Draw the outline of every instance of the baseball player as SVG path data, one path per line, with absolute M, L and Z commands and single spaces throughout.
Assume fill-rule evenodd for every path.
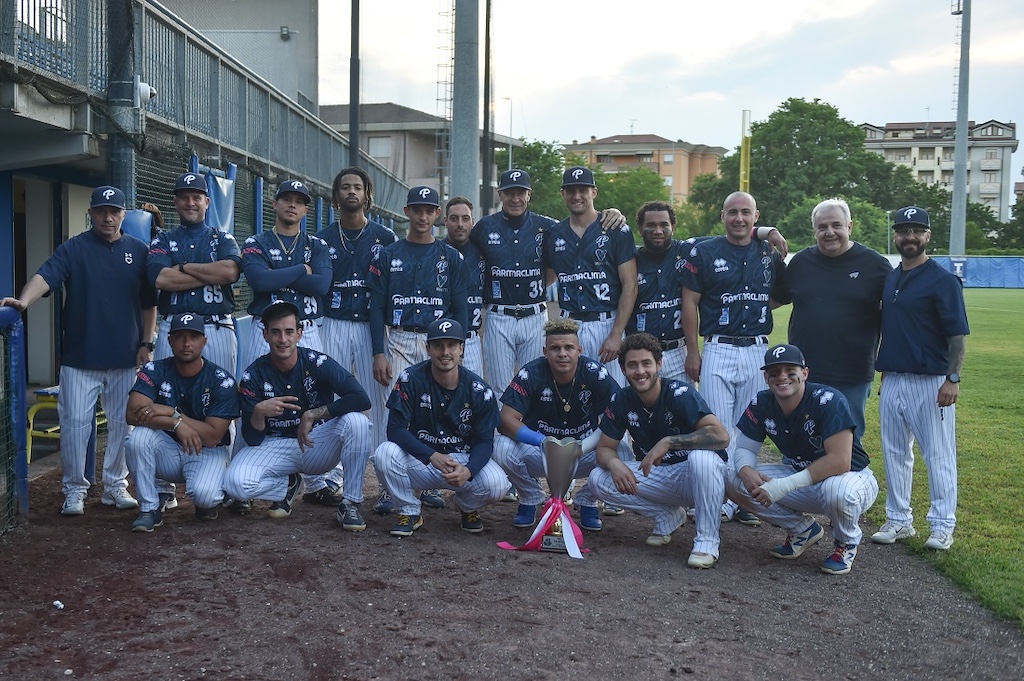
M 916 438 L 927 468 L 931 504 L 927 517 L 931 530 L 925 548 L 948 551 L 953 542 L 958 487 L 955 433 L 956 406 L 965 351 L 966 336 L 970 333 L 960 279 L 931 260 L 925 251 L 931 239 L 930 219 L 926 209 L 914 206 L 899 209 L 893 226 L 895 246 L 902 261 L 886 278 L 882 296 L 882 337 L 875 368 L 883 373 L 879 406 L 883 454 L 887 482 L 886 521 L 871 541 L 885 545 L 916 535 L 910 503 L 913 462 L 913 443 Z
M 206 345 L 203 351 L 207 359 L 230 372 L 236 372 L 237 345 L 232 316 L 235 307 L 232 286 L 239 278 L 241 258 L 238 244 L 231 234 L 208 226 L 205 221 L 210 200 L 204 177 L 193 173 L 184 173 L 176 179 L 174 194 L 174 205 L 180 220 L 180 226 L 157 235 L 151 243 L 147 264 L 147 274 L 152 285 L 159 290 L 158 312 L 161 317 L 154 354 L 157 360 L 171 357 L 168 335 L 171 318 L 175 314 L 190 312 L 200 315 L 206 325 L 205 333 Z
M 827 385 L 807 382 L 809 372 L 803 355 L 797 346 L 783 344 L 771 348 L 765 353 L 763 370 L 770 389 L 759 392 L 738 422 L 735 452 L 737 476 L 730 481 L 734 492 L 763 519 L 788 531 L 785 543 L 768 551 L 770 555 L 782 559 L 795 559 L 824 536 L 824 529 L 807 512 L 829 517 L 834 539 L 833 552 L 819 565 L 822 571 L 831 574 L 846 574 L 851 570 L 862 535 L 858 522 L 860 517 L 874 502 L 878 493 L 878 485 L 856 431 L 856 424 L 842 393 Z M 765 437 L 770 438 L 782 455 L 782 464 L 759 464 L 757 457 Z
M 64 286 L 64 304 L 61 313 L 61 363 L 59 380 L 58 413 L 61 429 L 61 461 L 63 473 L 63 515 L 82 515 L 89 484 L 86 474 L 87 445 L 94 428 L 95 404 L 99 396 L 108 419 L 108 442 L 103 464 L 101 504 L 124 509 L 138 508 L 138 501 L 127 492 L 127 468 L 123 446 L 129 430 L 124 414 L 137 367 L 151 360 L 156 313 L 156 295 L 146 278 L 145 268 L 148 245 L 122 232 L 121 227 L 125 214 L 125 195 L 119 188 L 101 185 L 91 193 L 89 213 L 92 228 L 60 244 L 23 288 L 18 298 L 4 297 L 0 304 L 23 311 L 39 299 Z
M 344 469 L 344 496 L 338 507 L 337 519 L 346 531 L 362 531 L 366 527 L 360 511 L 364 473 L 371 450 L 372 424 L 362 412 L 370 408 L 369 397 L 353 376 L 327 355 L 300 345 L 304 333 L 298 308 L 289 302 L 279 301 L 263 310 L 264 335 L 271 352 L 259 358 L 243 372 L 239 385 L 244 439 L 249 445 L 235 454 L 225 474 L 224 487 L 227 494 L 236 499 L 261 499 L 273 501 L 266 515 L 276 519 L 289 517 L 302 482 L 299 473 L 320 476 L 326 473 L 337 485 L 340 461 Z
M 620 350 L 619 362 L 629 384 L 611 398 L 600 424 L 602 435 L 596 451 L 598 468 L 591 473 L 588 486 L 593 497 L 654 519 L 654 531 L 645 542 L 652 546 L 664 546 L 670 542 L 672 532 L 686 520 L 685 506 L 695 510 L 696 538 L 687 564 L 694 568 L 711 568 L 719 557 L 720 509 L 726 489 L 728 431 L 696 391 L 685 382 L 661 380 L 662 354 L 660 342 L 648 333 L 627 336 Z M 633 442 L 634 461 L 623 462 L 616 449 L 628 430 Z
M 540 448 L 545 436 L 582 440 L 583 455 L 577 464 L 576 479 L 586 479 L 596 466 L 595 449 L 600 438 L 599 418 L 612 395 L 619 387 L 599 361 L 582 356 L 577 323 L 567 318 L 547 323 L 544 329 L 545 338 L 543 356 L 527 363 L 515 376 L 501 399 L 499 434 L 495 440 L 493 459 L 503 468 L 518 491 L 520 501 L 513 525 L 520 528 L 530 527 L 535 523 L 537 507 L 546 497 L 537 478 L 545 476 L 544 456 Z M 580 526 L 585 530 L 600 531 L 602 527 L 596 500 L 585 486 L 574 498 L 580 509 Z
M 341 170 L 333 180 L 332 201 L 339 218 L 319 234 L 328 246 L 333 272 L 333 280 L 327 297 L 321 334 L 323 350 L 346 369 L 352 371 L 370 397 L 371 403 L 370 418 L 374 425 L 374 447 L 378 446 L 385 439 L 385 430 L 387 389 L 373 379 L 373 360 L 369 316 L 369 264 L 387 246 L 399 240 L 394 232 L 380 223 L 370 220 L 367 216 L 372 207 L 374 189 L 372 180 L 362 168 L 350 167 Z
M 840 199 L 828 199 L 815 206 L 811 218 L 816 244 L 795 254 L 787 265 L 785 281 L 789 289 L 774 292 L 780 303 L 793 302 L 788 332 L 789 342 L 801 348 L 814 372 L 814 380 L 837 389 L 846 397 L 857 426 L 857 437 L 863 437 L 865 426 L 864 410 L 874 376 L 874 362 L 878 346 L 881 320 L 880 303 L 885 276 L 893 269 L 887 259 L 872 249 L 851 240 L 853 224 L 848 204 Z
M 459 196 L 450 199 L 446 204 L 444 218 L 447 234 L 443 241 L 457 250 L 463 257 L 466 268 L 468 333 L 465 346 L 464 364 L 467 368 L 480 376 L 484 376 L 484 364 L 481 337 L 483 314 L 483 292 L 485 263 L 477 247 L 468 240 L 473 224 L 473 205 L 467 198 Z
M 486 308 L 484 356 L 488 383 L 501 395 L 518 369 L 541 355 L 543 342 L 543 329 L 546 322 L 546 288 L 553 280 L 553 274 L 545 272 L 543 242 L 547 233 L 558 221 L 527 210 L 532 196 L 531 179 L 526 170 L 512 169 L 501 173 L 497 192 L 503 208 L 495 214 L 481 218 L 470 234 L 470 239 L 480 252 L 486 264 L 483 295 Z M 602 226 L 610 230 L 621 227 L 626 221 L 618 210 L 611 208 L 601 213 Z
M 173 352 L 171 357 L 149 362 L 142 367 L 128 400 L 127 422 L 135 426 L 126 443 L 127 464 L 134 478 L 140 502 L 140 513 L 132 525 L 132 532 L 151 532 L 163 523 L 162 504 L 156 481 L 185 482 L 187 495 L 193 499 L 197 519 L 212 520 L 218 517 L 217 507 L 223 499 L 223 477 L 230 458 L 228 425 L 239 416 L 239 400 L 235 380 L 228 371 L 203 357 L 207 330 L 203 315 L 186 312 L 173 315 L 167 339 Z
M 780 253 L 774 251 L 769 243 L 752 239 L 751 234 L 759 214 L 754 197 L 744 192 L 735 192 L 725 199 L 721 215 L 727 234 L 698 242 L 690 249 L 684 262 L 683 327 L 688 352 L 685 361 L 686 371 L 691 381 L 700 381 L 700 390 L 713 412 L 727 424 L 731 439 L 735 437 L 735 426 L 746 407 L 760 391 L 766 388 L 760 366 L 773 326 L 772 309 L 779 305 L 772 297 L 773 286 L 785 273 L 785 264 Z M 722 511 L 745 524 L 758 525 L 760 521 L 746 510 L 739 510 L 730 502 Z M 698 351 L 697 332 L 704 337 L 703 355 Z
M 279 185 L 273 204 L 276 216 L 275 226 L 269 231 L 264 231 L 247 238 L 243 247 L 243 271 L 255 295 L 247 310 L 253 318 L 242 366 L 248 366 L 270 350 L 263 332 L 262 313 L 269 305 L 277 301 L 291 302 L 299 311 L 299 322 L 303 330 L 303 347 L 322 352 L 323 348 L 319 333 L 319 325 L 324 314 L 324 296 L 328 292 L 333 276 L 328 246 L 323 240 L 299 230 L 312 199 L 307 187 L 300 180 L 286 180 Z M 305 502 L 334 507 L 343 500 L 336 478 L 343 473 L 339 470 L 331 477 L 305 475 Z
M 571 216 L 551 228 L 545 240 L 546 265 L 550 270 L 549 277 L 557 276 L 561 293 L 560 302 L 562 316 L 572 318 L 580 323 L 579 334 L 584 354 L 599 359 L 618 382 L 622 379 L 620 369 L 615 359 L 622 342 L 624 329 L 633 310 L 637 295 L 637 274 L 634 242 L 628 224 L 611 230 L 599 222 L 600 215 L 593 205 L 598 192 L 592 171 L 576 165 L 564 171 L 561 193 Z
M 507 478 L 497 463 L 491 460 L 494 432 L 498 419 L 497 400 L 482 378 L 461 365 L 465 336 L 463 328 L 457 320 L 442 318 L 429 324 L 426 336 L 429 359 L 401 372 L 389 399 L 388 441 L 377 448 L 373 456 L 374 467 L 381 485 L 387 489 L 397 504 L 398 520 L 389 533 L 395 536 L 410 536 L 422 525 L 421 506 L 414 490 L 441 487 L 454 491 L 456 503 L 461 511 L 461 528 L 471 534 L 484 531 L 478 509 L 502 499 L 507 487 Z

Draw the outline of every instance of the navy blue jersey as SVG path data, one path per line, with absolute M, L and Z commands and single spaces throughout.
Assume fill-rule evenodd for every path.
M 183 225 L 160 233 L 151 241 L 148 257 L 147 274 L 150 282 L 155 288 L 157 277 L 164 268 L 177 268 L 180 264 L 193 263 L 211 263 L 223 260 L 229 260 L 241 264 L 240 250 L 234 237 L 229 233 L 201 224 L 188 226 Z M 207 284 L 183 291 L 159 291 L 158 310 L 161 315 L 170 315 L 185 312 L 193 312 L 204 316 L 229 315 L 234 312 L 234 299 L 231 284 Z
M 468 321 L 467 336 L 469 331 L 478 331 L 482 325 L 483 309 L 483 291 L 485 275 L 485 263 L 481 254 L 475 245 L 470 242 L 465 243 L 461 247 L 453 244 L 447 238 L 443 241 L 456 249 L 463 257 L 466 270 L 467 317 Z
M 286 411 L 281 416 L 265 418 L 265 435 L 271 437 L 296 438 L 301 415 L 304 411 L 334 404 L 336 395 L 339 401 L 348 399 L 352 408 L 347 411 L 361 411 L 370 408 L 369 398 L 354 376 L 326 354 L 299 346 L 296 364 L 290 372 L 281 372 L 274 367 L 269 354 L 256 359 L 242 374 L 239 385 L 243 423 L 248 423 L 257 403 L 271 398 L 291 395 L 299 398 L 295 409 Z
M 466 452 L 480 443 L 493 443 L 494 431 L 498 423 L 498 405 L 492 390 L 481 377 L 463 367 L 459 367 L 459 382 L 454 391 L 448 391 L 432 378 L 430 359 L 410 367 L 399 376 L 387 402 L 389 411 L 388 428 L 406 429 L 431 452 L 451 453 Z
M 854 431 L 851 471 L 860 471 L 869 465 L 869 458 L 856 435 L 856 426 L 847 401 L 842 393 L 826 385 L 807 382 L 801 403 L 787 416 L 770 390 L 761 390 L 740 418 L 736 428 L 747 437 L 761 443 L 767 435 L 782 454 L 783 463 L 792 466 L 796 472 L 805 469 L 809 464 L 825 455 L 824 440 L 844 430 Z
M 689 244 L 677 240 L 672 242 L 668 250 L 659 254 L 653 254 L 641 247 L 637 252 L 638 295 L 635 309 L 626 326 L 626 335 L 641 332 L 646 332 L 663 341 L 679 339 L 683 337 L 681 296 L 686 252 L 691 248 Z
M 878 371 L 932 375 L 946 375 L 949 369 L 948 337 L 970 334 L 965 307 L 961 280 L 929 258 L 922 265 L 905 272 L 900 265 L 893 269 L 886 279 L 882 297 L 882 338 L 876 365 Z
M 453 318 L 467 328 L 466 297 L 466 268 L 461 253 L 439 239 L 427 244 L 414 243 L 404 239 L 384 248 L 369 267 L 369 285 L 371 293 L 371 328 L 375 355 L 383 352 L 383 325 L 425 332 L 428 325 L 435 320 L 444 317 Z
M 535 431 L 558 438 L 570 437 L 582 439 L 598 428 L 600 417 L 611 397 L 620 388 L 604 366 L 595 360 L 580 356 L 574 379 L 571 384 L 562 386 L 556 384 L 546 357 L 541 357 L 526 364 L 513 379 L 500 400 L 522 414 L 524 424 Z
M 238 390 L 234 378 L 225 370 L 212 362 L 205 360 L 202 368 L 198 374 L 192 377 L 183 377 L 176 371 L 173 356 L 164 359 L 148 362 L 139 371 L 136 382 L 132 390 L 149 398 L 156 404 L 177 408 L 183 414 L 200 422 L 210 417 L 232 420 L 239 417 L 240 411 Z M 219 444 L 223 446 L 231 443 L 231 434 L 226 431 Z
M 778 252 L 774 252 L 770 243 L 753 240 L 746 246 L 738 246 L 729 242 L 725 236 L 717 236 L 694 244 L 686 255 L 684 269 L 684 285 L 689 289 L 702 295 L 699 305 L 699 334 L 705 337 L 716 334 L 741 337 L 769 335 L 774 327 L 770 303 L 772 291 L 778 280 L 785 276 L 785 264 Z
M 630 386 L 619 389 L 612 397 L 604 413 L 600 426 L 602 433 L 619 442 L 628 430 L 632 438 L 634 456 L 639 462 L 664 437 L 694 433 L 696 423 L 713 412 L 698 392 L 686 384 L 676 380 L 662 381 L 659 397 L 652 409 L 647 409 L 634 389 Z M 660 465 L 666 465 L 687 460 L 689 452 L 685 450 L 667 452 Z M 717 450 L 718 455 L 724 460 L 728 458 L 726 450 Z
M 323 299 L 329 288 L 333 273 L 328 248 L 325 242 L 318 237 L 301 232 L 294 238 L 282 237 L 280 241 L 274 230 L 266 230 L 245 239 L 243 250 L 243 272 L 253 291 L 253 300 L 246 310 L 252 315 L 260 316 L 267 306 L 279 300 L 291 303 L 299 309 L 300 321 L 321 318 L 324 314 Z M 307 274 L 304 265 L 309 265 L 313 274 Z M 282 241 L 288 245 L 288 250 L 282 246 Z
M 853 243 L 850 249 L 835 257 L 823 255 L 815 245 L 795 254 L 787 265 L 785 281 L 789 290 L 775 289 L 772 297 L 780 303 L 793 303 L 788 332 L 788 342 L 800 348 L 816 381 L 832 385 L 834 381 L 844 384 L 872 381 L 874 373 L 874 363 L 879 341 L 881 317 L 880 304 L 884 282 L 892 267 L 887 258 L 860 243 Z
M 146 261 L 148 246 L 142 241 L 123 233 L 117 241 L 108 242 L 90 230 L 61 243 L 37 271 L 52 291 L 64 285 L 64 299 L 61 314 L 61 364 L 82 369 L 111 369 L 135 367 L 142 334 L 142 309 L 156 306 L 156 293 L 146 277 Z
M 545 302 L 545 267 L 543 243 L 547 232 L 557 221 L 529 211 L 518 217 L 509 217 L 502 211 L 478 220 L 470 234 L 470 241 L 479 249 L 486 263 L 485 269 L 484 298 L 487 303 L 514 306 L 519 305 L 524 306 Z
M 599 214 L 597 221 L 589 225 L 582 238 L 578 237 L 571 227 L 568 218 L 554 225 L 546 236 L 545 245 L 546 264 L 556 272 L 561 293 L 560 302 L 561 309 L 568 312 L 610 312 L 616 309 L 622 290 L 617 267 L 635 258 L 636 249 L 629 226 L 624 224 L 619 228 L 610 230 L 602 227 Z
M 334 222 L 318 235 L 327 243 L 333 272 L 333 279 L 326 301 L 325 316 L 329 318 L 362 322 L 369 322 L 370 293 L 368 286 L 368 272 L 371 261 L 378 256 L 385 246 L 399 240 L 392 230 L 377 222 L 369 221 L 357 236 L 349 230 L 342 230 L 338 222 Z

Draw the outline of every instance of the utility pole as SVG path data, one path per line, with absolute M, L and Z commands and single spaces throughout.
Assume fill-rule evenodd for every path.
M 954 167 L 949 253 L 952 257 L 965 255 L 966 209 L 967 201 L 968 129 L 969 60 L 970 40 L 971 0 L 952 0 L 952 15 L 960 17 L 961 25 L 960 54 L 958 78 L 959 83 L 957 95 L 957 118 L 955 132 L 954 157 Z

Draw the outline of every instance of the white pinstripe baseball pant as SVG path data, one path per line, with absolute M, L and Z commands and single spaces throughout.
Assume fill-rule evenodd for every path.
M 136 377 L 136 369 L 130 368 L 99 370 L 82 369 L 62 365 L 59 374 L 58 415 L 61 431 L 62 490 L 65 496 L 74 491 L 86 492 L 90 485 L 86 475 L 87 448 L 95 420 L 95 405 L 98 398 L 107 417 L 107 445 L 103 463 L 102 479 L 104 491 L 127 488 L 128 467 L 125 460 L 124 443 L 130 429 L 126 421 L 128 396 Z
M 420 515 L 421 505 L 417 490 L 442 488 L 454 491 L 457 505 L 463 511 L 474 511 L 501 500 L 507 490 L 508 479 L 498 464 L 491 460 L 468 482 L 459 487 L 450 486 L 436 467 L 425 465 L 414 457 L 408 454 L 397 445 L 389 441 L 377 448 L 373 455 L 374 468 L 381 485 L 388 490 L 395 502 L 397 513 L 408 515 Z M 464 466 L 469 460 L 469 453 L 453 453 L 449 455 Z
M 594 497 L 617 507 L 633 511 L 654 521 L 653 534 L 669 535 L 685 521 L 685 507 L 695 509 L 696 534 L 692 551 L 719 556 L 721 508 L 725 493 L 727 465 L 715 452 L 704 450 L 691 450 L 687 461 L 665 466 L 655 466 L 648 477 L 643 475 L 639 461 L 624 462 L 633 472 L 638 482 L 636 494 L 623 494 L 617 490 L 610 472 L 598 466 L 591 474 L 588 485 Z
M 911 499 L 913 461 L 913 445 L 916 438 L 927 469 L 931 502 L 927 519 L 933 531 L 953 532 L 955 527 L 958 489 L 955 431 L 955 404 L 943 408 L 937 407 L 937 395 L 946 377 L 940 376 L 885 372 L 882 382 L 879 407 L 882 445 L 887 484 L 886 518 L 901 526 L 911 526 L 913 522 Z
M 547 495 L 542 489 L 538 479 L 546 476 L 543 451 L 537 446 L 517 442 L 502 434 L 496 434 L 492 458 L 505 472 L 513 485 L 519 493 L 520 504 L 537 505 L 542 503 L 547 499 Z M 575 480 L 586 480 L 597 466 L 595 453 L 591 452 L 582 456 L 579 460 L 575 476 Z M 574 502 L 581 507 L 597 507 L 597 502 L 588 486 L 584 485 L 574 497 Z
M 860 471 L 831 476 L 820 482 L 791 492 L 781 499 L 767 507 L 752 499 L 737 474 L 730 480 L 732 488 L 748 500 L 760 518 L 794 535 L 809 529 L 814 520 L 805 513 L 821 514 L 829 518 L 835 540 L 847 544 L 859 544 L 863 536 L 858 520 L 876 500 L 879 490 L 877 480 L 869 467 Z M 759 464 L 756 469 L 771 478 L 781 478 L 794 474 L 793 467 L 782 464 Z
M 213 508 L 223 501 L 223 478 L 230 459 L 228 446 L 204 447 L 199 455 L 187 455 L 176 440 L 166 432 L 141 426 L 133 429 L 126 442 L 126 461 L 134 479 L 141 512 L 157 510 L 160 506 L 157 479 L 172 482 L 185 482 L 186 493 L 198 508 Z
M 375 448 L 386 440 L 386 428 L 387 412 L 385 406 L 389 390 L 373 379 L 373 358 L 371 337 L 369 323 L 325 317 L 320 333 L 324 351 L 344 368 L 352 372 L 369 396 L 371 404 L 370 417 L 373 427 L 373 447 Z
M 410 367 L 429 358 L 426 349 L 426 334 L 390 327 L 386 350 L 392 370 L 392 384 L 387 388 L 389 392 L 402 373 Z
M 486 339 L 483 349 L 487 382 L 498 396 L 502 395 L 517 371 L 527 363 L 543 355 L 544 333 L 543 328 L 549 318 L 545 311 L 520 319 L 507 315 L 490 311 L 486 313 L 483 329 Z
M 664 380 L 677 380 L 693 387 L 693 383 L 689 378 L 685 370 L 685 363 L 687 348 L 682 346 L 677 348 L 663 352 L 662 361 L 663 365 L 660 375 Z
M 746 347 L 714 342 L 704 342 L 699 392 L 713 412 L 726 427 L 730 436 L 728 450 L 731 464 L 735 450 L 736 424 L 758 392 L 767 388 L 761 368 L 768 343 L 762 342 Z
M 296 438 L 268 437 L 260 445 L 244 447 L 233 457 L 224 477 L 224 490 L 233 499 L 259 499 L 271 501 L 283 501 L 287 491 L 288 475 L 295 473 L 313 474 L 306 479 L 328 473 L 327 478 L 340 482 L 335 476 L 341 470 L 340 461 L 349 474 L 345 476 L 345 498 L 358 503 L 362 501 L 362 484 L 372 440 L 370 420 L 361 413 L 349 413 L 321 424 L 312 430 L 310 437 L 315 445 L 302 453 Z
M 611 332 L 615 322 L 614 317 L 602 321 L 584 322 L 577 321 L 580 326 L 578 334 L 583 351 L 583 355 L 596 359 L 600 359 L 600 349 L 603 343 Z M 626 385 L 617 357 L 604 364 L 610 375 L 621 386 Z M 563 317 L 567 316 L 564 312 Z
M 207 359 L 229 372 L 233 377 L 236 372 L 238 344 L 234 328 L 213 323 L 204 324 L 207 343 L 202 354 Z M 162 318 L 158 326 L 158 333 L 154 349 L 154 359 L 158 360 L 171 357 L 172 353 L 168 340 L 170 321 Z
M 482 351 L 482 344 L 479 332 L 475 332 L 472 336 L 466 339 L 463 360 L 463 366 L 482 377 L 484 376 L 484 361 Z

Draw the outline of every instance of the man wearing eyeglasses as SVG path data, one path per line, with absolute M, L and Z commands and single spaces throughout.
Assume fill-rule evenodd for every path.
M 931 501 L 927 519 L 932 529 L 924 548 L 947 551 L 953 543 L 957 497 L 957 471 L 955 433 L 955 411 L 965 350 L 965 337 L 969 332 L 961 281 L 928 257 L 926 250 L 932 236 L 928 211 L 912 205 L 897 211 L 894 228 L 894 243 L 902 262 L 887 276 L 882 296 L 882 338 L 875 369 L 883 373 L 879 407 L 882 445 L 887 482 L 886 523 L 871 537 L 874 543 L 887 544 L 916 535 L 910 503 L 913 462 L 913 444 L 916 439 L 927 468 Z

